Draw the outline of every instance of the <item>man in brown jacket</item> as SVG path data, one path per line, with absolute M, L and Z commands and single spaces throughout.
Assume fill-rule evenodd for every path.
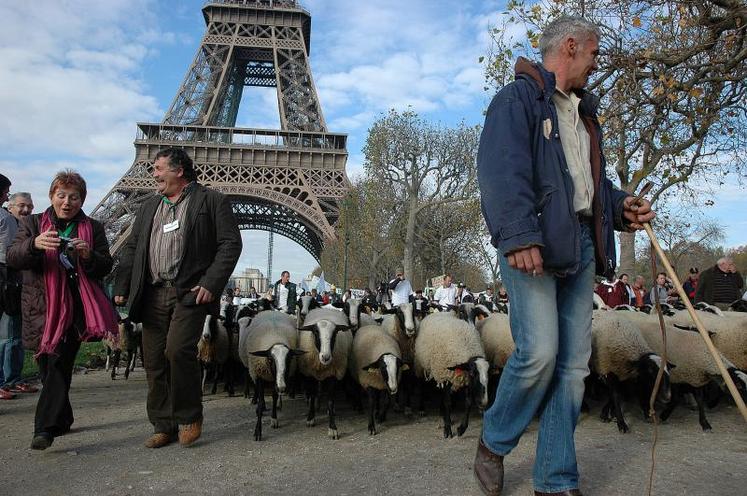
M 197 183 L 192 161 L 185 151 L 177 148 L 167 148 L 156 155 L 153 174 L 159 194 L 144 202 L 136 217 L 130 237 L 122 251 L 115 281 L 115 302 L 119 305 L 128 304 L 130 320 L 143 323 L 143 341 L 144 361 L 148 382 L 147 412 L 150 421 L 154 426 L 154 435 L 146 440 L 145 447 L 158 448 L 173 442 L 177 436 L 181 445 L 190 445 L 201 435 L 202 415 L 200 368 L 197 358 L 197 344 L 206 315 L 217 312 L 218 299 L 237 263 L 242 247 L 240 233 L 228 198 Z

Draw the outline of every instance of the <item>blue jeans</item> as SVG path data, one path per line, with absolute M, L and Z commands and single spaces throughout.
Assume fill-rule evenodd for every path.
M 21 339 L 21 316 L 10 316 L 3 313 L 0 319 L 0 337 L 0 387 L 4 388 L 9 387 L 21 382 L 21 375 L 24 359 L 24 352 Z
M 547 273 L 537 278 L 510 267 L 505 257 L 499 255 L 502 280 L 510 297 L 510 315 L 511 331 L 516 347 L 501 376 L 494 403 L 484 415 L 482 439 L 487 448 L 494 453 L 504 456 L 514 448 L 535 414 L 539 414 L 539 430 L 533 476 L 535 490 L 542 492 L 558 492 L 578 488 L 578 474 L 575 449 L 574 434 L 584 393 L 584 379 L 589 373 L 588 363 L 591 355 L 591 329 L 593 280 L 595 269 L 593 244 L 589 226 L 582 224 L 580 233 L 581 263 L 577 273 L 560 277 Z

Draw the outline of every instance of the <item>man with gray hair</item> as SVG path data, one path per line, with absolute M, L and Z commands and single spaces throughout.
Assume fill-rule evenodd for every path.
M 741 274 L 738 273 L 732 259 L 728 257 L 722 257 L 717 262 L 715 266 L 705 270 L 701 273 L 695 297 L 695 302 L 705 302 L 725 310 L 734 302 L 740 299 L 744 283 Z
M 503 457 L 511 452 L 536 414 L 540 420 L 533 479 L 535 495 L 580 495 L 574 440 L 591 350 L 592 293 L 595 273 L 608 277 L 614 273 L 616 260 L 614 230 L 636 230 L 655 216 L 646 200 L 640 202 L 614 187 L 605 172 L 601 130 L 597 115 L 598 99 L 583 90 L 597 66 L 600 32 L 597 27 L 580 17 L 562 17 L 549 24 L 540 37 L 541 65 L 520 57 L 516 65 L 516 80 L 501 89 L 490 104 L 481 138 L 477 162 L 482 209 L 494 246 L 498 249 L 501 277 L 511 299 L 510 325 L 516 348 L 501 376 L 494 403 L 485 414 L 473 472 L 484 494 L 500 496 L 503 484 Z
M 37 388 L 23 381 L 21 376 L 25 355 L 22 342 L 21 293 L 22 278 L 20 273 L 6 267 L 6 281 L 3 288 L 3 311 L 0 320 L 0 389 L 12 393 L 37 393 Z M 18 224 L 22 218 L 28 216 L 33 210 L 33 202 L 29 193 L 23 192 L 18 192 L 10 195 L 8 199 L 8 211 L 11 215 L 7 219 L 8 227 L 14 238 Z

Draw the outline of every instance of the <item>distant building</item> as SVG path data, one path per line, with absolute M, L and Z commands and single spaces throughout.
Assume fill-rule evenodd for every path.
M 261 294 L 267 290 L 267 280 L 263 273 L 258 268 L 245 268 L 243 272 L 237 275 L 232 275 L 229 279 L 227 287 L 231 289 L 239 288 L 243 294 L 247 293 L 251 287 L 255 288 L 257 292 Z

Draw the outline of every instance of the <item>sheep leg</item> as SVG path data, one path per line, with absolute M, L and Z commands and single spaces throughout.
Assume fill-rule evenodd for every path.
M 212 366 L 213 372 L 213 385 L 211 390 L 211 394 L 214 395 L 217 393 L 217 388 L 219 380 L 219 372 L 221 368 L 221 366 L 217 364 L 217 362 Z
M 671 400 L 666 406 L 662 412 L 660 418 L 662 422 L 667 420 L 679 402 L 679 392 L 675 386 L 673 386 L 673 390 Z
M 442 397 L 442 412 L 443 428 L 444 438 L 447 439 L 453 437 L 452 429 L 451 424 L 451 385 L 447 383 L 443 388 Z
M 611 400 L 618 429 L 622 433 L 626 433 L 630 431 L 629 427 L 625 421 L 622 410 L 622 401 L 620 393 L 620 385 L 619 381 L 616 377 L 612 376 L 609 381 Z
M 386 421 L 386 417 L 391 403 L 391 396 L 382 392 L 379 397 L 383 396 L 383 406 L 379 408 L 377 420 L 380 424 Z
M 233 397 L 235 393 L 234 384 L 235 363 L 233 359 L 229 359 L 224 368 L 225 387 L 227 390 L 229 397 Z
M 404 397 L 404 414 L 407 418 L 412 416 L 412 397 L 414 388 L 413 381 L 414 378 L 410 371 L 406 371 L 406 372 L 402 374 L 402 393 Z
M 307 427 L 315 426 L 315 412 L 317 389 L 317 384 L 315 380 L 311 378 L 307 378 L 307 387 L 306 394 L 309 401 L 309 409 L 307 415 L 306 423 Z
M 137 352 L 133 352 L 132 350 L 128 350 L 128 354 L 126 362 L 126 366 L 124 374 L 126 381 L 129 377 L 129 374 L 131 370 L 131 362 L 135 362 L 134 361 L 133 355 Z
M 377 433 L 375 422 L 375 417 L 374 413 L 376 405 L 378 395 L 378 391 L 368 386 L 367 391 L 369 412 L 368 419 L 368 431 L 370 435 L 376 435 Z
M 249 372 L 247 368 L 244 368 L 245 374 L 244 395 L 245 399 L 250 397 L 250 388 L 252 383 L 251 378 Z
M 486 407 L 486 409 L 490 408 L 495 400 L 497 390 L 498 374 L 490 374 L 488 378 L 488 404 Z
M 425 404 L 425 391 L 426 385 L 424 380 L 415 378 L 417 382 L 418 396 L 418 413 L 420 417 L 424 417 L 426 415 Z
M 273 402 L 272 406 L 271 419 L 271 427 L 275 429 L 279 427 L 278 417 L 277 419 L 278 401 L 279 395 L 276 386 L 273 386 L 272 397 Z
M 111 379 L 114 380 L 117 374 L 117 369 L 119 364 L 121 352 L 121 350 L 114 350 L 112 359 L 111 374 Z
M 202 362 L 200 363 L 201 369 L 201 391 L 204 391 L 207 377 L 207 368 Z
M 328 380 L 328 414 L 329 420 L 328 435 L 331 439 L 338 440 L 339 436 L 335 420 L 335 393 L 337 380 L 336 377 L 330 377 Z
M 256 409 L 256 416 L 257 420 L 255 425 L 254 436 L 255 441 L 260 441 L 262 436 L 262 415 L 265 407 L 264 394 L 264 384 L 262 380 L 258 378 L 255 388 L 255 392 L 258 396 L 258 399 Z
M 473 399 L 469 386 L 465 392 L 465 414 L 463 419 L 461 423 L 457 429 L 457 434 L 460 438 L 463 435 L 467 428 L 469 423 L 469 418 L 473 404 Z
M 106 357 L 107 355 L 105 366 L 105 371 L 109 371 L 110 368 L 111 356 L 113 352 L 112 348 L 108 346 L 106 346 Z
M 704 387 L 695 388 L 694 393 L 695 400 L 697 404 L 699 416 L 699 422 L 704 432 L 709 432 L 713 429 L 706 418 L 705 414 Z

